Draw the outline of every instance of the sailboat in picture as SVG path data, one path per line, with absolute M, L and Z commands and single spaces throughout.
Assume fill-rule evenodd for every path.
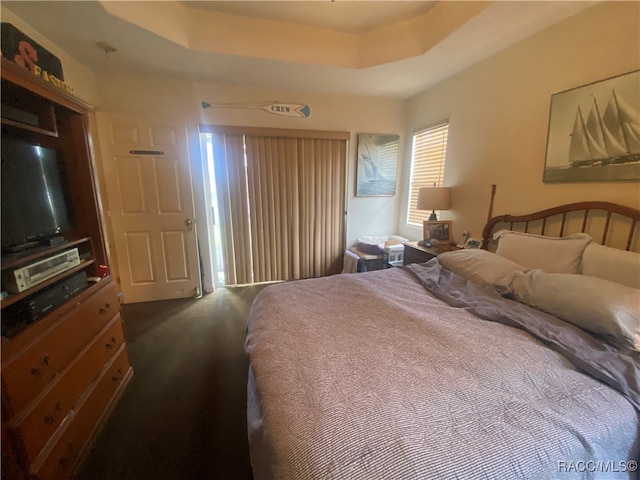
M 595 96 L 586 122 L 581 109 L 578 105 L 570 140 L 569 153 L 569 162 L 572 167 L 581 167 L 620 164 L 640 162 L 640 115 L 612 88 L 611 97 L 603 114 L 601 114 Z

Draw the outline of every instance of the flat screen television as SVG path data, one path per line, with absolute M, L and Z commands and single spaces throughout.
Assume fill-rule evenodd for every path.
M 38 245 L 42 242 L 50 239 L 70 228 L 71 224 L 71 214 L 65 193 L 66 183 L 61 162 L 62 158 L 60 152 L 19 138 L 2 135 L 1 142 L 1 170 L 0 185 L 1 207 L 1 244 L 3 252 L 21 250 Z

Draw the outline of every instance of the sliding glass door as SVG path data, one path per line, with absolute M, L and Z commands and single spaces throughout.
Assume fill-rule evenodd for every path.
M 212 134 L 218 208 L 222 233 L 224 276 L 227 285 L 317 277 L 340 272 L 345 243 L 345 206 L 347 133 L 201 126 L 201 130 Z

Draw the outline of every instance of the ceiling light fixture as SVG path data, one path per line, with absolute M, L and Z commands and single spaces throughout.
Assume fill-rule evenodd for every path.
M 108 58 L 108 53 L 113 53 L 117 51 L 117 49 L 111 45 L 105 42 L 99 41 L 100 42 L 96 42 L 96 44 L 99 48 L 103 50 L 105 54 L 105 58 Z

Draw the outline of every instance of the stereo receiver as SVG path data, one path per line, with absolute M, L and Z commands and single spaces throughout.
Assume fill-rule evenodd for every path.
M 11 271 L 3 272 L 3 283 L 6 290 L 12 293 L 20 293 L 62 272 L 79 265 L 80 259 L 78 249 L 74 248 L 52 256 L 23 267 Z

